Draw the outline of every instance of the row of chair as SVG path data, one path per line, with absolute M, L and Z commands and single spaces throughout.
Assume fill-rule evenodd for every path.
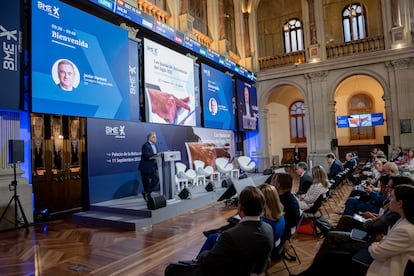
M 233 162 L 227 158 L 222 157 L 216 158 L 215 163 L 217 170 L 214 170 L 213 166 L 208 165 L 206 166 L 205 162 L 196 159 L 193 163 L 194 165 L 194 169 L 189 168 L 182 162 L 175 162 L 176 171 L 175 180 L 179 190 L 185 187 L 188 188 L 189 184 L 193 186 L 197 186 L 201 185 L 204 186 L 208 183 L 207 179 L 210 178 L 210 180 L 220 182 L 222 178 L 233 178 L 238 179 L 240 174 L 240 169 L 244 172 L 251 172 L 255 170 L 256 164 L 250 157 L 246 156 L 241 156 L 237 158 L 238 168 L 234 166 Z

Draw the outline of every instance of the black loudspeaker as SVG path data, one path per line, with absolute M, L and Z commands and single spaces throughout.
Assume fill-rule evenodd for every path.
M 221 201 L 224 200 L 229 199 L 235 195 L 236 193 L 236 191 L 235 187 L 231 181 L 230 182 L 230 183 L 225 192 L 221 195 L 217 201 Z
M 211 182 L 210 182 L 205 186 L 205 190 L 208 192 L 214 191 L 215 187 L 213 183 Z
M 162 195 L 158 196 L 150 196 L 148 199 L 148 204 L 147 202 L 148 209 L 153 210 L 155 210 L 161 208 L 166 207 L 166 200 L 164 196 Z
M 183 188 L 178 195 L 179 198 L 183 200 L 184 199 L 185 199 L 189 198 L 191 194 L 190 195 L 190 191 L 186 188 Z
M 338 139 L 334 138 L 331 140 L 331 148 L 335 148 L 338 147 Z
M 22 140 L 9 140 L 9 164 L 22 163 L 24 162 L 24 141 Z
M 269 169 L 265 169 L 263 172 L 263 175 L 270 175 L 274 172 L 273 171 L 271 168 L 267 168 Z
M 222 186 L 223 188 L 227 188 L 231 186 L 232 184 L 233 186 L 232 180 L 229 178 L 225 179 L 223 179 L 222 182 Z
M 384 144 L 386 145 L 390 145 L 391 144 L 390 137 L 391 136 L 384 136 Z

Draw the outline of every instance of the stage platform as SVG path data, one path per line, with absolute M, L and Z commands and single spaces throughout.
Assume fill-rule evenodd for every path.
M 109 227 L 131 231 L 145 230 L 151 228 L 153 224 L 163 221 L 194 210 L 217 201 L 229 188 L 222 188 L 220 183 L 215 183 L 215 191 L 208 192 L 201 186 L 189 188 L 191 194 L 191 198 L 182 200 L 177 197 L 166 201 L 168 206 L 154 210 L 149 210 L 144 200 L 141 195 L 133 196 L 117 199 L 91 204 L 89 211 L 79 212 L 72 215 L 72 219 L 74 223 L 93 225 L 105 227 Z M 256 185 L 262 184 L 270 175 L 256 174 L 248 174 L 248 178 Z M 242 181 L 233 179 L 232 182 Z

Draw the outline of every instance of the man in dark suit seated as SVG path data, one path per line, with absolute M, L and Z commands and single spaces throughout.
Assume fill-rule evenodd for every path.
M 306 193 L 311 185 L 312 185 L 312 177 L 308 172 L 308 167 L 306 163 L 304 162 L 300 162 L 295 165 L 295 170 L 296 172 L 299 176 L 299 186 L 298 190 L 296 194 L 306 194 Z
M 239 223 L 233 227 L 221 233 L 212 249 L 201 252 L 193 264 L 186 265 L 174 264 L 168 265 L 165 271 L 165 276 L 181 275 L 213 275 L 217 276 L 224 275 L 250 275 L 250 273 L 255 273 L 259 274 L 264 271 L 274 244 L 272 227 L 268 224 L 261 221 L 260 216 L 263 211 L 265 201 L 264 196 L 258 188 L 253 186 L 248 186 L 242 190 L 239 196 L 238 205 L 238 213 L 241 219 Z
M 330 153 L 326 155 L 326 160 L 329 165 L 328 178 L 330 180 L 335 178 L 340 172 L 344 171 L 344 168 L 341 162 L 337 159 L 336 158 L 334 153 Z
M 139 169 L 141 173 L 142 180 L 144 189 L 143 194 L 142 192 L 145 201 L 148 201 L 148 198 L 151 197 L 151 193 L 156 189 L 159 183 L 158 169 L 156 162 L 152 157 L 156 155 L 158 151 L 156 145 L 156 132 L 150 132 L 147 137 L 147 142 L 143 143 L 142 150 L 141 160 L 139 165 Z

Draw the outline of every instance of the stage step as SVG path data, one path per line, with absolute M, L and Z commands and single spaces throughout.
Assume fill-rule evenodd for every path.
M 93 225 L 97 226 L 114 228 L 131 231 L 134 231 L 148 227 L 152 226 L 151 219 L 152 218 L 146 217 L 133 216 L 122 214 L 116 214 L 112 212 L 90 211 L 76 213 L 72 215 L 72 219 L 74 223 L 83 224 Z
M 105 227 L 109 227 L 131 231 L 136 231 L 152 227 L 153 224 L 161 222 L 204 206 L 216 201 L 225 189 L 217 189 L 216 191 L 210 192 L 201 192 L 192 194 L 190 199 L 180 200 L 182 199 L 168 199 L 166 207 L 153 210 L 149 210 L 146 206 L 146 202 L 140 197 L 134 196 L 98 203 L 91 205 L 90 211 L 81 212 L 73 214 L 72 217 L 74 223 L 95 225 Z

